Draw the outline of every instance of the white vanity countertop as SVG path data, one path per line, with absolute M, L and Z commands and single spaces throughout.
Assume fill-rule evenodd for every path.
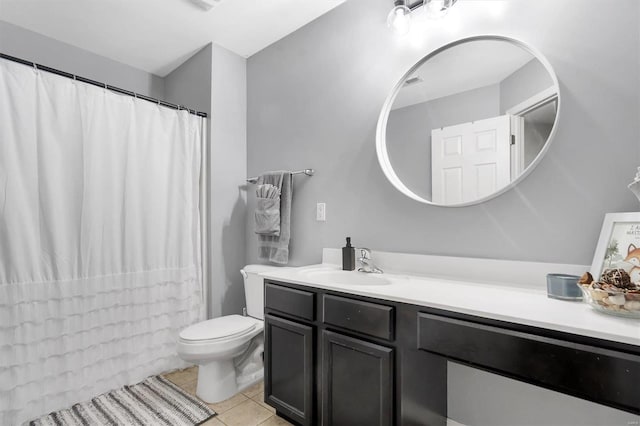
M 585 303 L 572 301 L 564 301 L 548 298 L 544 289 L 500 283 L 463 281 L 447 278 L 386 273 L 371 279 L 384 279 L 392 282 L 387 285 L 368 285 L 362 275 L 372 275 L 354 271 L 350 272 L 342 271 L 340 267 L 328 263 L 297 268 L 284 268 L 280 270 L 272 270 L 260 274 L 265 278 L 351 294 L 435 308 L 581 335 L 640 346 L 640 320 L 617 317 L 597 312 Z M 344 275 L 344 279 L 330 279 L 313 271 L 324 271 Z M 352 277 L 356 282 L 364 280 L 365 284 L 346 284 Z

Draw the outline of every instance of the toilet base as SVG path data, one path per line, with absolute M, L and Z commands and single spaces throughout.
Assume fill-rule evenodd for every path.
M 238 391 L 241 392 L 259 382 L 263 380 L 264 376 L 264 372 L 262 368 L 261 370 L 247 375 L 242 376 L 238 376 L 236 380 L 237 381 Z
M 199 365 L 198 372 L 196 394 L 199 398 L 208 403 L 216 403 L 225 400 L 263 380 L 263 369 L 244 375 L 238 377 L 232 361 L 218 361 L 203 365 Z M 228 374 L 229 365 L 220 365 L 230 362 L 231 374 Z
M 239 390 L 236 382 L 236 374 L 233 359 L 228 360 L 221 360 L 199 365 L 196 394 L 199 398 L 208 403 L 216 403 L 227 399 L 236 394 Z

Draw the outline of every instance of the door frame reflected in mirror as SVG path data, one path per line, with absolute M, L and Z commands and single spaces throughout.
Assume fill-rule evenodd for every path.
M 556 103 L 556 116 L 555 121 L 557 121 L 559 106 L 559 92 L 557 87 L 551 87 L 542 91 L 509 109 L 505 112 L 513 117 L 511 125 L 516 141 L 513 145 L 512 170 L 512 180 L 517 179 L 529 165 L 525 165 L 524 146 L 525 137 L 524 136 L 524 116 L 529 113 L 537 110 L 552 103 Z M 545 144 L 550 142 L 551 136 L 550 134 Z

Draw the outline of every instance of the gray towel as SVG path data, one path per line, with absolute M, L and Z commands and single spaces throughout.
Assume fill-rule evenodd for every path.
M 258 259 L 277 264 L 285 265 L 288 263 L 289 253 L 290 229 L 292 194 L 292 173 L 288 171 L 278 171 L 274 172 L 267 172 L 258 178 L 258 184 L 272 184 L 280 189 L 280 236 L 258 235 Z
M 272 184 L 257 185 L 256 194 L 256 206 L 254 214 L 255 224 L 255 230 L 256 234 L 276 236 L 280 236 L 280 189 Z

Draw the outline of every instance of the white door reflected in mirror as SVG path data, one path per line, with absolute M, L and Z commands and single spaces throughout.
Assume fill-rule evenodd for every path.
M 379 160 L 385 174 L 398 189 L 410 197 L 425 203 L 446 206 L 463 206 L 485 201 L 505 191 L 531 171 L 546 151 L 556 126 L 559 106 L 559 93 L 557 79 L 546 59 L 521 42 L 501 36 L 480 36 L 454 42 L 428 55 L 411 68 L 397 84 L 385 103 L 379 119 L 376 144 Z
M 434 203 L 448 205 L 470 202 L 490 195 L 499 188 L 508 185 L 511 179 L 510 142 L 511 116 L 502 116 L 431 130 L 432 162 L 432 194 Z

